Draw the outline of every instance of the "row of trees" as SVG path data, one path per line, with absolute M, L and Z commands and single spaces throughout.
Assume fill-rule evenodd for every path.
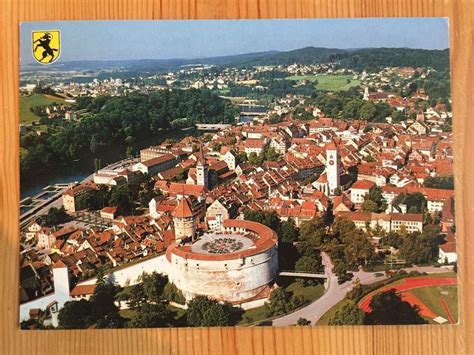
M 179 317 L 169 306 L 170 301 L 185 305 L 185 299 L 180 291 L 174 285 L 169 282 L 167 277 L 154 272 L 150 274 L 144 273 L 139 284 L 123 289 L 100 277 L 96 288 L 90 300 L 71 301 L 66 303 L 59 313 L 59 327 L 65 329 L 82 329 L 91 327 L 102 328 L 121 328 L 125 327 L 136 328 L 168 327 L 173 325 L 192 326 L 225 326 L 233 323 L 232 314 L 237 312 L 229 305 L 220 303 L 203 296 L 196 297 L 187 304 L 188 308 L 183 316 Z M 121 315 L 117 306 L 118 301 L 126 302 L 132 316 L 128 318 Z
M 361 96 L 359 87 L 353 87 L 346 91 L 332 92 L 329 94 L 322 93 L 317 95 L 312 101 L 326 116 L 330 117 L 348 119 L 360 119 L 372 122 L 384 122 L 386 117 L 391 116 L 396 122 L 407 118 L 402 114 L 387 104 L 383 102 L 364 101 Z

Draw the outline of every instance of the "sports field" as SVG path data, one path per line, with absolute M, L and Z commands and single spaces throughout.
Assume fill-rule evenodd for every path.
M 353 80 L 351 75 L 324 75 L 314 75 L 292 76 L 285 78 L 288 80 L 302 81 L 301 80 L 318 81 L 316 88 L 320 90 L 333 91 L 340 91 L 349 89 L 351 87 L 356 86 L 360 84 L 360 80 Z
M 54 103 L 54 102 L 59 103 L 64 103 L 65 101 L 58 97 L 48 95 L 40 94 L 31 94 L 33 95 L 24 96 L 20 97 L 20 122 L 29 122 L 27 123 L 33 122 L 39 120 L 39 117 L 33 114 L 30 110 L 31 107 L 47 105 Z
M 359 307 L 366 313 L 372 311 L 369 304 L 374 294 L 391 289 L 394 289 L 401 294 L 403 300 L 413 305 L 417 305 L 420 309 L 420 313 L 424 318 L 433 319 L 440 316 L 446 319 L 452 324 L 457 322 L 458 316 L 457 291 L 457 279 L 454 277 L 415 277 L 405 279 L 400 283 L 391 284 L 377 290 L 364 297 L 359 303 Z
M 426 287 L 412 290 L 411 293 L 424 302 L 424 304 L 437 314 L 448 320 L 452 317 L 455 324 L 458 320 L 458 309 L 457 286 L 434 286 L 432 287 Z

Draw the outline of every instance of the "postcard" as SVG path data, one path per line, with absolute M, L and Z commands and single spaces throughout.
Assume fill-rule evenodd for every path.
M 20 212 L 19 319 L 22 329 L 150 328 L 165 327 L 451 324 L 459 323 L 453 152 L 448 20 L 444 18 L 343 19 L 27 22 L 20 27 Z

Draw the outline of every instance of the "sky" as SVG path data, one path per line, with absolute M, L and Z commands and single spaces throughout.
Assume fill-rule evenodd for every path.
M 159 59 L 182 58 L 193 58 L 232 55 L 273 50 L 284 51 L 310 46 L 334 48 L 393 47 L 402 47 L 432 49 L 444 49 L 449 47 L 448 18 L 381 18 L 377 19 L 309 19 L 287 20 L 218 20 L 98 21 L 27 22 L 20 25 L 20 46 L 21 64 L 28 64 L 34 62 L 31 52 L 31 30 L 61 30 L 61 56 L 57 61 L 90 60 Z

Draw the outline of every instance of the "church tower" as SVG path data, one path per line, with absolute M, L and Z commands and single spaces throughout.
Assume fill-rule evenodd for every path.
M 329 143 L 326 148 L 326 170 L 329 192 L 328 190 L 330 196 L 333 196 L 335 189 L 340 187 L 340 177 L 341 173 L 340 168 L 340 160 L 338 152 L 335 143 Z
M 208 165 L 206 160 L 203 154 L 202 145 L 201 148 L 197 155 L 196 176 L 196 184 L 201 186 L 205 186 L 207 188 L 209 187 L 208 184 L 209 183 L 208 178 Z
M 365 87 L 364 92 L 363 100 L 368 101 L 369 99 L 369 92 L 368 87 Z
M 193 212 L 192 205 L 187 197 L 184 197 L 179 201 L 177 206 L 172 213 L 173 221 L 174 225 L 175 239 L 178 242 L 185 238 L 189 237 L 194 238 L 196 231 L 196 217 Z

